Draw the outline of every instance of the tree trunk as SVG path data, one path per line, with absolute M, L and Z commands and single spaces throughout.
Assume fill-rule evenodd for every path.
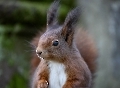
M 120 40 L 120 7 L 119 5 L 119 10 L 117 9 L 112 10 L 114 11 L 110 11 L 110 4 L 111 4 L 110 0 L 82 0 L 80 1 L 79 1 L 81 5 L 82 6 L 84 7 L 83 16 L 83 23 L 88 30 L 93 36 L 94 37 L 98 47 L 99 52 L 99 56 L 98 61 L 97 59 L 98 64 L 94 88 L 119 88 L 120 84 L 119 85 L 120 79 L 120 68 L 119 70 L 120 64 L 120 48 L 119 50 Z M 110 22 L 111 22 L 110 19 L 114 22 L 114 25 L 110 26 L 111 25 Z M 111 13 L 112 13 L 114 17 L 111 18 Z M 113 74 L 114 72 L 114 76 Z M 115 11 L 117 12 L 114 12 Z

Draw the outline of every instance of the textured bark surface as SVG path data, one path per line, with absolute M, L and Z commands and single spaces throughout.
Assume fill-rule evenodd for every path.
M 85 7 L 83 14 L 83 22 L 85 25 L 87 30 L 88 28 L 89 30 L 95 39 L 98 47 L 99 53 L 99 57 L 97 63 L 98 61 L 98 69 L 96 75 L 95 83 L 94 88 L 119 88 L 120 84 L 119 85 L 120 78 L 119 61 L 120 63 L 119 45 L 120 37 L 119 32 L 120 34 L 120 17 L 119 19 L 120 13 L 120 6 L 119 2 L 114 3 L 115 1 L 109 0 L 88 0 L 90 1 L 84 0 L 85 1 L 81 0 L 80 3 L 83 7 Z M 113 2 L 114 4 L 113 6 Z

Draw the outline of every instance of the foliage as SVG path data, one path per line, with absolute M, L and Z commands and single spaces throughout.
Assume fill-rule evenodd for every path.
M 23 76 L 18 73 L 15 73 L 12 78 L 12 79 L 8 85 L 7 84 L 6 88 L 22 88 L 20 87 L 24 88 L 27 88 L 27 81 Z

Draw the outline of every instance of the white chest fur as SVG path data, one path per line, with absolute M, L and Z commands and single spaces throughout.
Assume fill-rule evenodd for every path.
M 62 64 L 54 62 L 50 62 L 49 66 L 50 68 L 49 82 L 49 88 L 62 88 L 62 87 L 65 83 L 67 78 L 66 75 L 65 70 L 65 66 Z

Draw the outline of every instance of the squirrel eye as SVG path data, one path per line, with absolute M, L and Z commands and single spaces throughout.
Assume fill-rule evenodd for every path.
M 56 41 L 53 41 L 52 45 L 54 46 L 58 46 L 59 43 L 58 40 L 54 40 Z

